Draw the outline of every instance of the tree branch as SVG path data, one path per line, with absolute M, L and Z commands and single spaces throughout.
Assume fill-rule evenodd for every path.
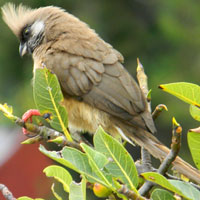
M 0 184 L 0 190 L 5 198 L 7 200 L 17 200 L 15 197 L 14 198 L 12 194 L 7 187 L 3 184 Z
M 35 134 L 35 136 L 30 138 L 24 142 L 22 143 L 25 144 L 31 144 L 39 141 L 44 140 L 51 142 L 55 142 L 61 146 L 68 146 L 73 147 L 81 151 L 82 151 L 82 149 L 79 143 L 73 141 L 73 142 L 68 141 L 65 136 L 61 133 L 53 129 L 49 128 L 45 126 L 38 126 L 32 123 L 25 122 L 21 119 L 19 118 L 14 122 L 18 125 L 25 128 L 30 132 Z M 30 137 L 29 135 L 26 136 Z
M 174 118 L 173 117 L 173 121 L 172 138 L 171 149 L 169 153 L 163 161 L 159 167 L 157 171 L 159 173 L 163 175 L 167 172 L 172 163 L 175 159 L 178 154 L 180 149 L 181 143 L 182 127 L 178 124 Z M 149 181 L 148 181 L 143 184 L 143 185 L 139 190 L 139 192 L 142 196 L 148 193 L 155 184 Z
M 157 118 L 161 113 L 163 110 L 168 111 L 167 107 L 165 106 L 167 105 L 161 104 L 160 104 L 157 106 L 156 107 L 152 114 L 153 120 L 157 119 Z
M 128 189 L 127 186 L 123 185 L 122 186 L 118 191 L 119 193 L 123 194 L 127 197 L 129 198 L 127 199 L 136 200 L 148 200 L 146 198 L 139 195 Z

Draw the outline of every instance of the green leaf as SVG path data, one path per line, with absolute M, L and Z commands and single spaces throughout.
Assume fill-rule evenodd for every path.
M 152 90 L 151 88 L 148 92 L 147 97 L 147 101 L 150 102 L 152 98 Z
M 192 155 L 193 160 L 198 169 L 200 169 L 200 133 L 192 132 L 194 131 L 189 131 L 187 135 L 187 138 L 190 151 Z
M 169 180 L 170 183 L 181 191 L 184 195 L 188 197 L 188 199 L 197 200 L 199 200 L 200 196 L 200 192 L 194 187 L 189 183 L 177 180 Z
M 86 153 L 86 154 L 90 160 L 91 159 L 94 160 L 96 167 L 99 169 L 103 168 L 108 162 L 108 160 L 105 155 L 95 150 L 86 144 L 85 143 L 81 143 L 81 146 Z
M 152 192 L 151 197 L 151 199 L 154 200 L 175 200 L 175 197 L 174 199 L 173 194 L 165 190 L 161 189 L 156 189 Z
M 104 130 L 100 127 L 97 131 L 94 137 L 94 145 L 96 150 L 104 154 L 108 158 L 110 162 L 106 165 L 106 167 L 110 173 L 111 174 L 115 177 L 118 178 L 132 190 L 137 193 L 136 187 L 138 186 L 138 181 L 139 183 L 137 171 L 135 164 L 132 158 L 125 148 L 124 147 L 124 146 L 111 136 L 104 132 Z
M 61 153 L 59 152 L 54 151 L 50 151 L 46 150 L 44 146 L 42 145 L 40 145 L 39 149 L 43 154 L 52 159 L 65 166 L 69 168 L 74 170 L 75 171 L 79 172 L 80 171 L 76 168 L 69 162 L 63 158 L 61 157 Z
M 198 107 L 200 107 L 200 86 L 199 86 L 195 84 L 183 82 L 176 82 L 178 83 L 173 83 L 161 85 L 159 87 L 164 91 L 169 93 L 188 103 Z
M 41 136 L 39 135 L 36 136 L 31 138 L 29 138 L 21 142 L 21 144 L 33 144 L 38 142 L 41 141 Z
M 64 147 L 62 151 L 63 158 L 68 162 L 72 164 L 74 168 L 76 168 L 78 173 L 85 175 L 88 181 L 89 180 L 91 182 L 97 182 L 103 184 L 105 184 L 95 173 L 91 167 L 89 163 L 88 157 L 83 153 L 73 148 L 69 147 Z
M 87 145 L 83 143 L 82 142 L 81 146 L 86 153 L 87 157 L 88 157 L 89 163 L 91 167 L 97 176 L 104 182 L 106 187 L 112 188 L 112 177 L 109 175 L 104 171 L 103 170 L 104 166 L 108 163 L 108 158 L 107 160 L 106 156 L 101 153 L 97 151 L 96 151 Z
M 193 118 L 198 121 L 200 121 L 200 109 L 197 107 L 193 105 L 190 105 L 190 113 Z
M 33 91 L 35 103 L 37 107 L 40 111 L 42 113 L 50 113 L 52 114 L 52 118 L 50 121 L 50 125 L 55 129 L 64 133 L 66 137 L 69 141 L 73 141 L 67 129 L 67 113 L 65 108 L 60 104 L 63 100 L 63 96 L 61 90 L 58 80 L 55 74 L 52 74 L 48 69 L 44 68 L 42 69 L 36 69 L 34 76 L 33 83 Z
M 49 151 L 44 148 L 44 146 L 40 145 L 39 150 L 44 154 L 50 158 L 71 169 L 75 171 L 80 174 L 85 175 L 90 182 L 97 182 L 103 184 L 105 184 L 93 171 L 89 163 L 87 156 L 83 153 L 73 148 L 68 147 L 64 147 L 62 151 L 63 152 Z
M 70 186 L 70 189 L 69 200 L 86 200 L 86 180 L 83 176 L 81 183 L 77 184 L 79 183 L 72 182 Z
M 60 166 L 54 165 L 53 165 L 46 167 L 43 171 L 46 175 L 48 177 L 53 177 L 58 181 L 61 183 L 62 183 L 64 190 L 69 193 L 69 188 L 72 181 L 72 178 L 70 174 L 67 170 Z
M 53 193 L 57 200 L 62 200 L 62 196 L 61 198 L 58 193 L 55 191 L 54 186 L 56 185 L 52 184 L 51 191 L 52 189 L 52 193 Z
M 25 196 L 17 198 L 17 200 L 45 200 L 41 198 L 37 198 L 33 199 L 29 197 Z
M 14 121 L 18 119 L 19 118 L 13 115 L 13 110 L 12 106 L 10 106 L 5 103 L 6 104 L 0 104 L 0 111 L 2 111 L 5 116 L 9 119 L 14 120 Z
M 145 172 L 147 173 L 142 173 L 141 176 L 147 180 L 155 183 L 175 193 L 176 193 L 181 196 L 187 199 L 188 199 L 192 200 L 189 195 L 188 195 L 183 192 L 182 193 L 182 189 L 179 190 L 179 188 L 175 187 L 170 181 L 160 174 L 153 172 Z
M 63 136 L 59 136 L 53 139 L 48 140 L 48 142 L 52 142 L 58 144 L 63 144 L 65 138 Z

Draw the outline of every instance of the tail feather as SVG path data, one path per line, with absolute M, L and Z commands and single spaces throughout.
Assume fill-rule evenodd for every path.
M 130 134 L 129 136 L 133 142 L 134 141 L 137 144 L 148 150 L 150 154 L 151 154 L 156 158 L 157 158 L 162 161 L 167 155 L 170 151 L 170 149 L 161 143 L 157 138 L 147 131 L 143 130 L 138 130 L 136 134 L 134 130 L 134 132 L 131 136 Z M 176 170 L 180 173 L 187 177 L 191 180 L 196 182 L 196 183 L 200 184 L 200 171 L 196 169 L 182 159 L 178 156 L 177 156 L 173 163 L 174 169 Z

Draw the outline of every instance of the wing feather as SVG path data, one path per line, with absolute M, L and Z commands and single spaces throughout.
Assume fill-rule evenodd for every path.
M 143 95 L 138 85 L 135 81 L 124 68 L 120 61 L 120 54 L 109 46 L 107 48 L 107 56 L 103 48 L 98 46 L 91 47 L 92 43 L 78 44 L 79 48 L 74 46 L 70 51 L 67 47 L 59 53 L 49 55 L 51 59 L 46 58 L 46 64 L 48 67 L 48 60 L 54 60 L 53 68 L 52 69 L 57 75 L 63 89 L 63 90 L 67 95 L 77 97 L 90 105 L 104 111 L 121 120 L 124 120 L 124 122 L 134 126 L 138 126 L 144 129 L 150 129 L 151 132 L 155 132 L 155 128 L 150 113 L 146 111 L 147 104 Z M 97 51 L 99 54 L 99 58 L 92 55 Z M 94 49 L 87 50 L 87 45 Z

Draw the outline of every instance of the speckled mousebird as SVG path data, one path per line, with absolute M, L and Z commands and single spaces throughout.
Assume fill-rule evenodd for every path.
M 162 160 L 170 150 L 160 142 L 151 134 L 156 131 L 152 117 L 147 108 L 147 102 L 139 86 L 123 66 L 123 56 L 109 44 L 100 38 L 88 25 L 69 13 L 62 9 L 54 6 L 43 7 L 36 9 L 32 9 L 22 5 L 16 6 L 11 3 L 7 3 L 2 8 L 3 19 L 20 41 L 20 45 L 19 50 L 22 57 L 27 53 L 31 54 L 34 62 L 33 74 L 37 68 L 45 66 L 56 74 L 60 83 L 64 97 L 63 105 L 67 108 L 69 124 L 69 129 L 73 131 L 87 131 L 94 134 L 100 124 L 105 131 L 114 136 L 119 133 L 123 138 L 129 138 L 139 145 L 147 149 L 153 156 Z M 200 173 L 181 159 L 177 157 L 173 164 L 178 171 L 186 175 L 200 183 Z

